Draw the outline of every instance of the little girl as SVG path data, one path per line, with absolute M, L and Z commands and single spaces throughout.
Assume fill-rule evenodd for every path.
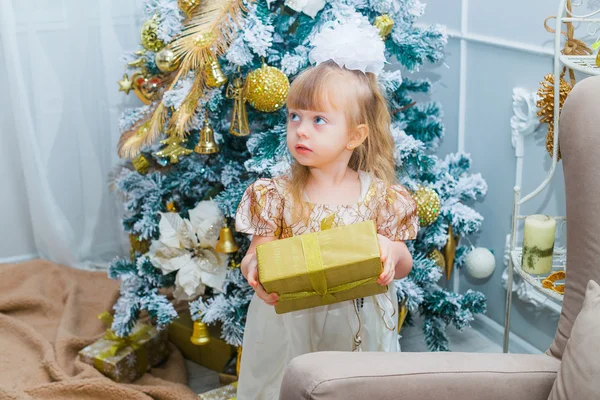
M 243 345 L 243 351 L 237 398 L 241 400 L 277 399 L 285 366 L 296 356 L 314 351 L 399 351 L 397 328 L 397 297 L 393 280 L 407 277 L 412 267 L 412 257 L 403 241 L 415 238 L 419 227 L 415 202 L 404 187 L 395 183 L 395 170 L 389 111 L 373 74 L 344 68 L 327 60 L 305 71 L 297 77 L 291 86 L 287 102 L 288 111 L 287 142 L 289 150 L 295 159 L 290 176 L 258 180 L 247 189 L 237 211 L 236 230 L 253 235 L 250 247 L 241 264 L 242 273 L 256 292 L 249 307 Z M 279 301 L 276 293 L 266 293 L 258 277 L 255 249 L 258 244 L 328 228 L 361 222 L 372 219 L 376 224 L 384 269 L 377 283 L 389 286 L 386 294 L 277 315 L 273 307 Z

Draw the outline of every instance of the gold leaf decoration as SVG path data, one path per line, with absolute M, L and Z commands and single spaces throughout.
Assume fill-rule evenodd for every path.
M 541 85 L 537 92 L 539 99 L 537 103 L 539 110 L 537 114 L 540 119 L 540 122 L 548 124 L 548 132 L 546 138 L 546 147 L 551 157 L 553 153 L 554 135 L 554 110 L 554 74 L 547 74 L 544 79 L 540 84 Z M 559 103 L 559 113 L 572 88 L 570 84 L 560 76 Z M 561 159 L 560 149 L 558 149 L 557 160 Z

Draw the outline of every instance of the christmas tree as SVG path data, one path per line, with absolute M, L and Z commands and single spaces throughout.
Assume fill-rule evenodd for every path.
M 249 237 L 232 231 L 236 209 L 246 187 L 260 177 L 273 177 L 286 172 L 292 159 L 286 148 L 285 98 L 291 79 L 308 65 L 313 36 L 331 22 L 356 17 L 376 26 L 384 44 L 389 67 L 377 78 L 388 97 L 393 120 L 392 128 L 399 181 L 415 194 L 421 226 L 417 240 L 407 243 L 415 261 L 411 275 L 395 283 L 408 325 L 421 315 L 425 340 L 432 351 L 449 350 L 445 329 L 450 323 L 460 329 L 468 326 L 474 315 L 485 311 L 485 297 L 472 290 L 460 295 L 442 288 L 454 268 L 460 268 L 471 247 L 458 244 L 460 237 L 478 232 L 483 218 L 468 205 L 485 194 L 487 187 L 480 174 L 469 174 L 470 160 L 467 154 L 451 154 L 439 159 L 434 153 L 444 134 L 441 106 L 433 102 L 416 103 L 412 96 L 431 92 L 432 82 L 416 77 L 420 65 L 441 62 L 447 39 L 443 26 L 415 27 L 414 23 L 424 12 L 425 6 L 418 0 L 146 0 L 140 47 L 125 56 L 126 72 L 119 84 L 124 92 L 133 91 L 145 105 L 125 111 L 120 121 L 121 137 L 118 152 L 124 160 L 115 183 L 124 200 L 125 216 L 122 223 L 132 242 L 131 258 L 118 258 L 110 265 L 110 277 L 121 280 L 121 296 L 115 306 L 114 331 L 127 336 L 144 309 L 162 327 L 178 316 L 162 289 L 172 287 L 176 298 L 189 300 L 193 318 L 209 323 L 222 322 L 222 337 L 235 347 L 242 344 L 246 313 L 253 291 L 240 273 L 239 264 L 249 245 Z

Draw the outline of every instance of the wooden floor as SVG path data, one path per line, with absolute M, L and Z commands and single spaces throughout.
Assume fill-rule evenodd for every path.
M 458 352 L 467 352 L 502 353 L 502 347 L 489 339 L 474 329 L 469 328 L 459 333 L 456 329 L 449 327 L 447 331 L 450 341 L 450 345 L 451 351 Z M 185 361 L 188 368 L 188 385 L 197 393 L 203 393 L 209 390 L 219 387 L 219 381 L 217 373 L 191 362 Z M 400 342 L 403 352 L 420 352 L 427 351 L 426 346 L 420 326 L 416 326 L 403 328 Z

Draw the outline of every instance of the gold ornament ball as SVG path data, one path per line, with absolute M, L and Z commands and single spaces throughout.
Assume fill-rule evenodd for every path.
M 154 15 L 151 19 L 147 20 L 143 25 L 141 31 L 141 43 L 144 48 L 150 51 L 155 52 L 159 51 L 165 47 L 165 43 L 159 39 L 157 34 L 158 26 L 158 16 Z
M 434 249 L 428 253 L 426 257 L 429 259 L 433 260 L 439 268 L 443 271 L 445 271 L 446 267 L 445 258 L 441 251 L 437 249 Z
M 273 112 L 284 106 L 288 93 L 290 85 L 288 78 L 282 71 L 274 67 L 263 65 L 262 67 L 248 74 L 245 85 L 245 97 L 251 106 L 262 112 Z
M 178 0 L 178 5 L 181 10 L 185 13 L 187 17 L 191 17 L 192 15 L 196 9 L 200 4 L 200 0 Z
M 441 203 L 438 195 L 433 189 L 420 186 L 413 195 L 413 197 L 417 204 L 417 210 L 421 226 L 427 226 L 433 224 L 437 219 L 440 213 Z
M 165 48 L 156 53 L 155 60 L 157 66 L 159 70 L 165 73 L 169 73 L 175 71 L 179 66 L 179 61 L 176 57 L 173 51 L 167 48 Z

